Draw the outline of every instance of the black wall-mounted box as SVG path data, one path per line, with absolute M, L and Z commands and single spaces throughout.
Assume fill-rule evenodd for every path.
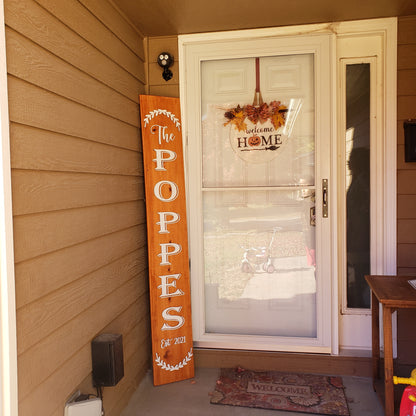
M 416 162 L 416 119 L 412 119 L 404 122 L 403 127 L 404 125 L 405 148 L 405 162 Z
M 95 387 L 102 386 L 115 386 L 121 379 L 124 375 L 123 347 L 121 334 L 101 334 L 92 340 L 91 346 L 92 358 L 92 369 L 93 383 Z

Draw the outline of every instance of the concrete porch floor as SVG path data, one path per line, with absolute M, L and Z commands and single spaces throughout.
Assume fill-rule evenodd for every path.
M 150 372 L 146 375 L 139 387 L 120 416 L 158 416 L 166 414 L 170 416 L 186 416 L 190 415 L 209 416 L 305 416 L 305 413 L 298 413 L 272 410 L 254 409 L 242 407 L 210 404 L 210 393 L 214 390 L 219 374 L 219 369 L 203 368 L 196 368 L 194 379 L 187 380 L 162 386 L 154 387 L 152 381 L 152 376 Z M 372 382 L 370 378 L 342 376 L 348 404 L 351 416 L 384 416 L 384 410 L 372 386 Z

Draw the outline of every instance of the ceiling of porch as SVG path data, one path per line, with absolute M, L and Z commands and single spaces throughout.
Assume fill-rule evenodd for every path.
M 113 0 L 114 4 L 128 17 L 145 36 L 160 36 L 204 32 L 255 28 L 290 25 L 328 22 L 397 16 L 416 15 L 416 0 L 351 0 L 347 1 L 335 0 L 246 0 L 141 0 Z

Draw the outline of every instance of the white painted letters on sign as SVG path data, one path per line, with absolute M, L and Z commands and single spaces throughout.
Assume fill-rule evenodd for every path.
M 170 224 L 177 223 L 180 219 L 180 217 L 178 213 L 172 212 L 159 212 L 160 221 L 156 224 L 160 225 L 160 229 L 158 232 L 161 234 L 170 232 L 167 229 L 167 225 Z M 170 219 L 167 218 L 170 217 Z
M 176 183 L 175 183 L 171 181 L 166 180 L 162 181 L 159 181 L 154 187 L 154 193 L 157 198 L 163 202 L 168 202 L 172 201 L 177 198 L 179 191 L 177 187 Z M 167 192 L 170 194 L 166 197 L 162 196 L 162 189 L 163 187 L 167 188 Z
M 179 279 L 181 275 L 178 273 L 179 274 L 168 275 L 158 276 L 161 280 L 161 285 L 158 286 L 158 288 L 161 288 L 161 293 L 160 297 L 179 296 L 184 295 L 184 293 L 182 290 L 178 289 L 174 292 L 173 293 L 168 291 L 168 288 L 171 287 L 176 288 L 176 282 L 175 280 L 169 283 L 168 279 L 170 278 L 175 279 Z
M 176 153 L 170 150 L 166 149 L 154 149 L 154 150 L 156 154 L 156 159 L 152 159 L 157 163 L 157 165 L 155 169 L 157 171 L 166 171 L 166 169 L 164 166 L 164 162 L 174 161 L 176 158 Z M 164 156 L 168 156 L 169 157 L 164 157 Z

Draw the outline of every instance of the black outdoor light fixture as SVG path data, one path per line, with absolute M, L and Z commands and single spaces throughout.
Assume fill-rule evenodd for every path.
M 173 74 L 169 67 L 173 64 L 174 60 L 172 55 L 167 52 L 163 52 L 158 55 L 157 63 L 163 68 L 163 73 L 162 75 L 165 81 L 169 81 L 172 78 Z

